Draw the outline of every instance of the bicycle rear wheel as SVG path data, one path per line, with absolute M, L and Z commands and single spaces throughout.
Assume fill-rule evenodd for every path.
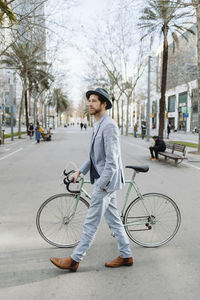
M 165 195 L 157 193 L 150 193 L 143 195 L 143 202 L 139 197 L 132 201 L 128 207 L 125 213 L 123 221 L 125 225 L 125 229 L 130 239 L 137 244 L 146 247 L 157 247 L 165 244 L 171 240 L 175 235 L 180 227 L 181 219 L 181 215 L 178 207 L 172 199 Z M 131 223 L 135 223 L 135 225 L 127 225 Z M 147 210 L 149 213 L 148 215 Z
M 39 233 L 44 240 L 50 244 L 59 247 L 73 247 L 77 245 L 81 237 L 83 224 L 89 207 L 89 203 L 85 199 L 81 198 L 78 203 L 75 213 L 74 212 L 75 202 L 77 195 L 64 193 L 55 195 L 49 198 L 42 204 L 37 213 L 36 220 L 36 225 Z

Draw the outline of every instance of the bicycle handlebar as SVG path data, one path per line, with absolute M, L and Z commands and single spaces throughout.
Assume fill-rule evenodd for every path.
M 70 174 L 75 172 L 75 170 L 72 170 L 68 172 L 66 172 L 66 168 L 63 172 L 63 174 L 67 177 L 69 177 Z
M 67 173 L 65 169 L 64 172 L 63 172 L 66 177 L 65 177 L 63 181 L 66 186 L 66 188 L 70 193 L 74 193 L 76 194 L 80 193 L 80 190 L 73 190 L 75 191 L 70 190 L 69 186 L 70 186 L 71 183 L 74 183 L 74 178 L 70 179 L 69 180 L 69 176 L 70 174 L 76 172 L 73 170 Z M 79 183 L 79 181 L 75 181 L 78 183 Z

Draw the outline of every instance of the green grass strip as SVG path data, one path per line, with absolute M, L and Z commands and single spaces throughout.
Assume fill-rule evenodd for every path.
M 187 146 L 193 148 L 198 148 L 198 145 L 195 143 L 186 142 L 182 141 L 169 141 L 169 143 L 175 143 Z
M 4 134 L 4 139 L 12 137 L 11 136 L 10 132 L 9 134 Z M 13 135 L 14 136 L 18 136 L 18 132 L 14 132 Z M 22 135 L 26 134 L 26 132 L 21 132 Z
M 198 148 L 198 144 L 189 142 L 181 141 L 170 141 L 164 140 L 167 142 L 171 143 L 175 143 L 187 146 L 193 148 Z M 141 137 L 141 134 L 137 134 L 137 137 Z M 133 135 L 133 133 L 129 133 L 129 135 Z M 149 137 L 152 138 L 152 136 Z M 146 139 L 146 136 L 145 137 Z

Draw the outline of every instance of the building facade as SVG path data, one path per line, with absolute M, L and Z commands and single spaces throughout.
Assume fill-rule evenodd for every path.
M 167 79 L 166 102 L 165 125 L 165 129 L 167 128 L 167 124 L 170 123 L 173 129 L 179 131 L 189 132 L 193 131 L 197 128 L 198 118 L 197 86 L 197 57 L 196 36 L 187 31 L 183 34 L 187 37 L 187 42 L 182 35 L 179 38 L 179 44 L 175 49 L 173 43 L 169 43 L 169 51 L 168 66 Z M 159 125 L 159 113 L 160 91 L 161 80 L 162 60 L 162 45 L 156 52 L 152 53 L 151 62 L 151 79 L 150 115 L 150 128 L 158 129 Z M 136 96 L 141 95 L 141 88 L 145 97 L 144 97 L 135 105 L 137 112 L 137 116 L 136 121 L 141 124 L 142 119 L 146 119 L 147 93 L 147 83 L 146 72 L 141 80 L 136 92 Z M 144 82 L 146 83 L 146 87 L 144 89 Z M 195 31 L 195 25 L 192 29 Z M 141 86 L 141 81 L 142 83 L 142 89 Z

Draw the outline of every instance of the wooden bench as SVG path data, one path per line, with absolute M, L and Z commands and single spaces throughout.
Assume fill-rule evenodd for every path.
M 181 163 L 184 159 L 188 159 L 185 156 L 185 150 L 186 146 L 181 144 L 173 143 L 166 143 L 166 151 L 164 152 L 158 152 L 158 154 L 164 156 L 166 161 L 169 158 L 174 160 L 176 165 L 179 163 Z

